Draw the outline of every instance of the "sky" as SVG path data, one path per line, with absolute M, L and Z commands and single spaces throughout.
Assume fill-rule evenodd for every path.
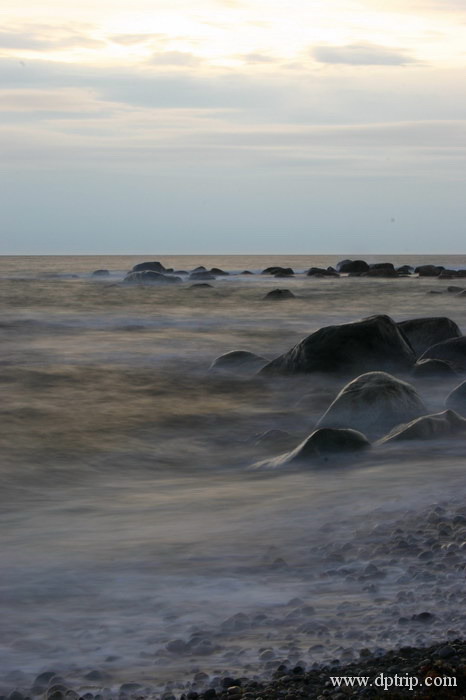
M 82 0 L 73 4 L 63 0 L 4 0 L 0 8 L 0 122 L 1 254 L 261 254 L 464 253 L 466 146 L 466 0 L 172 0 Z

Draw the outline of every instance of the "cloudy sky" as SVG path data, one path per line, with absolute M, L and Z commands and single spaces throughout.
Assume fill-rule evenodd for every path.
M 466 0 L 166 0 L 82 0 L 73 4 L 62 0 L 6 0 L 0 10 L 0 111 L 2 254 L 103 253 L 464 253 L 466 137 Z

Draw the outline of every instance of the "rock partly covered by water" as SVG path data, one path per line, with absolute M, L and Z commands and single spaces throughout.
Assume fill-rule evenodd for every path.
M 439 413 L 423 416 L 406 424 L 399 425 L 380 441 L 380 445 L 392 441 L 415 440 L 440 440 L 453 437 L 466 437 L 466 419 L 461 416 L 453 410 L 447 410 Z
M 336 267 L 336 270 L 341 273 L 352 273 L 354 274 L 366 272 L 369 270 L 369 266 L 367 262 L 363 260 L 355 260 L 347 259 L 339 262 Z
M 263 299 L 268 301 L 271 300 L 283 300 L 292 299 L 296 298 L 294 294 L 289 290 L 287 289 L 277 289 L 272 290 L 265 295 Z
M 309 373 L 331 373 L 349 376 L 371 371 L 405 372 L 410 370 L 416 361 L 416 354 L 394 321 L 386 315 L 371 316 L 361 321 L 339 325 L 324 327 L 310 335 L 290 350 L 266 365 L 261 372 L 268 375 Z
M 457 412 L 462 415 L 466 415 L 466 380 L 454 389 L 451 392 L 447 397 L 445 403 L 446 408 L 453 410 Z
M 452 365 L 454 369 L 460 372 L 466 372 L 466 337 L 463 336 L 458 338 L 454 338 L 436 344 L 427 349 L 421 356 L 420 359 L 438 359 L 446 361 Z
M 448 378 L 453 378 L 458 376 L 451 364 L 443 360 L 433 359 L 424 359 L 417 361 L 413 369 L 413 376 L 417 378 L 437 378 L 441 377 Z
M 457 324 L 447 317 L 426 317 L 406 320 L 398 323 L 398 326 L 406 336 L 417 355 L 420 355 L 433 345 L 452 338 L 457 338 L 463 336 Z
M 160 262 L 156 261 L 145 262 L 139 263 L 133 266 L 132 270 L 133 272 L 148 271 L 153 271 L 162 273 L 165 271 L 165 267 Z
M 268 362 L 267 359 L 252 352 L 240 350 L 235 350 L 222 355 L 215 359 L 210 366 L 209 371 L 226 372 L 238 374 L 249 374 L 257 372 Z
M 365 373 L 353 380 L 342 389 L 318 423 L 318 427 L 351 428 L 362 432 L 370 438 L 380 437 L 396 425 L 410 421 L 427 413 L 426 407 L 413 386 L 406 382 L 402 381 L 387 373 L 378 371 Z
M 179 283 L 182 281 L 180 277 L 171 275 L 164 274 L 150 270 L 144 270 L 142 271 L 131 272 L 126 275 L 123 282 L 127 284 L 139 284 L 143 285 L 150 284 L 150 285 L 157 284 L 170 284 Z
M 275 458 L 258 463 L 256 467 L 276 467 L 295 464 L 297 465 L 311 462 L 330 455 L 339 455 L 361 451 L 370 447 L 370 443 L 364 434 L 358 431 L 351 429 L 323 428 L 319 428 L 314 431 L 292 451 L 279 456 Z

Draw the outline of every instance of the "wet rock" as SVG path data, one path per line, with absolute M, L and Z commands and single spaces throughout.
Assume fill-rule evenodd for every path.
M 454 411 L 447 410 L 440 413 L 428 415 L 419 418 L 406 424 L 399 425 L 380 441 L 380 445 L 391 441 L 414 440 L 439 440 L 454 437 L 466 437 L 466 419 L 461 416 Z
M 240 273 L 242 275 L 253 275 L 254 273 L 248 270 L 245 270 Z
M 96 276 L 100 277 L 109 276 L 110 274 L 110 272 L 106 269 L 97 269 L 99 270 L 95 270 L 92 274 L 92 276 Z
M 273 468 L 288 465 L 297 465 L 310 462 L 329 455 L 339 455 L 357 452 L 364 450 L 370 447 L 370 443 L 362 433 L 351 429 L 318 428 L 292 451 L 269 460 L 265 460 L 254 465 L 260 468 Z
M 291 291 L 287 289 L 274 289 L 266 294 L 263 299 L 268 301 L 271 300 L 281 300 L 294 299 L 295 295 Z
M 49 683 L 51 679 L 57 676 L 57 673 L 54 671 L 46 671 L 41 673 L 36 677 L 34 681 L 34 685 L 40 686 L 44 686 L 46 687 Z
M 362 277 L 389 278 L 394 278 L 398 277 L 398 274 L 392 265 L 390 268 L 387 263 L 387 266 L 381 267 L 372 267 L 367 271 L 361 274 Z
M 408 342 L 398 328 L 397 324 L 389 316 L 381 315 L 367 318 L 361 321 L 339 325 L 324 327 L 310 335 L 290 350 L 266 365 L 261 371 L 261 374 L 273 375 L 279 374 L 318 373 L 331 373 L 346 376 L 350 375 L 355 376 L 363 372 L 379 370 L 396 372 L 410 370 L 416 362 L 416 355 Z
M 439 359 L 449 362 L 455 370 L 462 373 L 466 372 L 466 337 L 453 338 L 436 344 L 430 347 L 423 353 L 419 359 Z
M 192 285 L 190 285 L 190 287 L 191 289 L 196 288 L 213 288 L 213 286 L 211 284 L 207 283 L 196 283 Z
M 214 268 L 211 268 L 210 273 L 214 275 L 223 276 L 229 276 L 230 273 L 223 270 L 219 268 Z
M 464 288 L 457 286 L 448 286 L 447 288 L 447 292 L 457 294 L 464 291 Z
M 170 653 L 177 654 L 183 654 L 189 651 L 190 647 L 188 643 L 181 639 L 176 639 L 168 642 L 165 647 Z
M 425 377 L 438 377 L 453 378 L 457 376 L 457 374 L 451 365 L 447 361 L 432 359 L 424 359 L 426 360 L 421 360 L 416 363 L 413 369 L 413 376 L 420 378 Z
M 220 356 L 213 361 L 208 371 L 215 371 L 228 372 L 238 374 L 250 374 L 258 371 L 267 364 L 267 360 L 263 357 L 249 351 L 238 350 L 232 351 Z
M 464 381 L 451 392 L 447 397 L 445 403 L 446 408 L 453 410 L 457 412 L 461 415 L 466 416 L 466 381 Z
M 411 266 L 406 264 L 397 268 L 396 270 L 398 274 L 407 275 L 411 274 L 414 272 L 414 268 Z
M 361 273 L 369 271 L 369 265 L 363 260 L 352 260 L 348 259 L 339 262 L 336 266 L 336 271 L 340 273 Z
M 418 274 L 421 277 L 438 277 L 445 268 L 443 266 L 429 265 L 422 265 L 415 268 L 414 272 Z
M 369 372 L 358 377 L 345 386 L 340 392 L 317 424 L 318 427 L 349 428 L 362 432 L 370 438 L 380 437 L 400 422 L 406 422 L 426 414 L 427 409 L 412 385 L 400 380 L 385 372 Z
M 272 266 L 265 269 L 261 272 L 262 275 L 266 275 L 266 274 L 270 275 L 283 274 L 289 276 L 295 275 L 294 274 L 294 272 L 292 268 L 288 267 L 288 268 L 277 266 Z
M 311 276 L 334 277 L 339 277 L 339 275 L 336 271 L 331 268 L 326 268 L 311 267 L 306 273 L 307 276 Z
M 460 338 L 462 334 L 457 324 L 447 317 L 426 317 L 406 320 L 398 323 L 397 325 L 407 338 L 417 355 L 420 355 L 432 346 L 436 344 L 452 338 Z
M 131 272 L 124 278 L 123 282 L 127 284 L 149 285 L 160 284 L 170 284 L 179 283 L 182 281 L 180 277 L 164 274 L 150 270 L 146 270 L 142 271 L 137 271 Z
M 165 267 L 161 263 L 157 261 L 150 262 L 145 262 L 137 264 L 132 268 L 132 272 L 149 271 L 153 271 L 161 273 L 165 272 Z
M 202 265 L 197 267 L 192 270 L 192 273 L 202 272 L 206 272 L 208 270 L 203 266 Z

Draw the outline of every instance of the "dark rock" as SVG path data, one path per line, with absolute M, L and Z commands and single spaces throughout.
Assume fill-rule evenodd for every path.
M 225 276 L 229 276 L 230 273 L 222 270 L 222 269 L 217 268 L 213 267 L 215 268 L 211 268 L 210 273 L 214 275 Z
M 342 273 L 361 273 L 369 271 L 369 265 L 363 260 L 345 260 L 338 263 L 336 267 L 336 271 Z
M 449 339 L 461 337 L 461 332 L 457 324 L 447 317 L 426 317 L 412 319 L 400 322 L 397 325 L 407 338 L 417 355 L 421 355 L 425 351 L 433 345 Z
M 457 374 L 451 365 L 447 362 L 443 360 L 431 359 L 426 359 L 424 360 L 419 360 L 415 365 L 413 369 L 413 376 L 421 378 L 422 377 L 443 377 L 448 378 L 457 376 Z
M 176 276 L 168 275 L 149 270 L 143 270 L 145 271 L 129 272 L 123 281 L 126 284 L 152 285 L 155 284 L 172 284 L 182 282 L 181 278 Z
M 254 353 L 241 350 L 235 350 L 222 355 L 215 359 L 210 366 L 209 371 L 217 371 L 244 374 L 248 374 L 256 372 L 267 364 L 266 359 Z
M 92 276 L 98 276 L 100 277 L 105 276 L 109 276 L 110 274 L 110 272 L 106 269 L 97 269 L 99 270 L 95 270 L 92 274 Z
M 369 266 L 371 270 L 380 270 L 395 271 L 394 265 L 392 263 L 388 262 L 384 262 L 380 263 L 376 263 L 372 264 Z
M 328 268 L 327 269 L 315 267 L 311 267 L 306 273 L 307 276 L 312 276 L 335 277 L 339 277 L 339 274 L 335 270 Z
M 290 290 L 286 289 L 276 289 L 267 293 L 263 298 L 265 300 L 284 300 L 296 298 L 294 294 Z
M 462 337 L 457 338 L 453 338 L 436 344 L 430 347 L 423 353 L 419 359 L 437 359 L 444 360 L 450 363 L 456 371 L 462 372 L 466 372 L 466 337 Z
M 394 268 L 392 264 L 380 264 L 380 266 L 373 266 L 367 271 L 361 274 L 362 277 L 389 278 L 393 278 L 398 277 L 398 274 Z
M 449 409 L 453 410 L 457 412 L 461 415 L 466 416 L 466 381 L 464 381 L 451 392 L 447 397 L 445 402 L 445 406 Z
M 184 654 L 190 650 L 189 644 L 183 640 L 179 639 L 174 640 L 170 641 L 166 644 L 166 648 L 170 653 L 179 654 Z
M 362 432 L 370 438 L 380 437 L 393 427 L 403 422 L 407 422 L 426 414 L 427 410 L 413 386 L 384 372 L 370 372 L 362 375 L 352 381 L 343 388 L 317 424 L 318 427 L 349 428 Z
M 423 265 L 415 268 L 414 272 L 418 274 L 423 277 L 438 277 L 445 268 L 443 266 L 429 265 Z
M 186 276 L 190 274 L 185 270 L 177 270 L 172 273 L 176 275 L 181 275 Z
M 339 325 L 325 327 L 313 333 L 287 352 L 266 365 L 261 372 L 268 375 L 281 374 L 314 373 L 332 373 L 346 376 L 350 375 L 354 376 L 369 371 L 410 371 L 416 360 L 416 356 L 410 345 L 398 328 L 397 324 L 388 316 L 381 315 L 367 318 L 361 321 Z
M 253 275 L 254 273 L 248 270 L 245 270 L 240 273 L 240 274 L 245 275 Z
M 420 612 L 422 613 L 412 615 L 412 620 L 414 621 L 424 623 L 428 623 L 432 622 L 435 618 L 435 617 L 436 616 L 429 612 Z
M 275 275 L 280 273 L 289 276 L 294 275 L 294 272 L 292 268 L 286 268 L 278 266 L 273 266 L 265 269 L 260 273 L 264 275 L 267 274 L 271 275 Z
M 196 283 L 190 286 L 191 289 L 196 288 L 213 288 L 213 286 L 208 283 L 204 282 L 206 283 Z
M 414 272 L 414 268 L 411 266 L 406 264 L 399 267 L 398 267 L 396 271 L 400 274 L 406 275 L 407 274 L 411 274 Z
M 207 269 L 203 266 L 198 266 L 191 271 L 195 273 L 198 272 L 207 272 Z
M 36 677 L 34 681 L 34 685 L 41 686 L 47 686 L 52 678 L 56 677 L 57 673 L 54 671 L 46 671 L 41 673 Z
M 279 456 L 275 458 L 258 463 L 256 466 L 261 467 L 276 467 L 293 464 L 307 462 L 311 462 L 327 455 L 336 455 L 361 451 L 370 447 L 370 443 L 362 433 L 351 429 L 319 428 L 314 431 L 292 451 Z
M 292 275 L 286 272 L 278 272 L 273 275 L 274 278 L 288 278 L 294 275 Z
M 189 276 L 190 281 L 191 280 L 214 280 L 216 279 L 214 275 L 210 272 L 206 271 L 193 271 Z
M 464 291 L 464 288 L 457 286 L 448 286 L 447 288 L 447 292 L 452 293 L 456 293 L 456 294 L 461 292 Z
M 423 416 L 409 423 L 398 426 L 380 441 L 380 444 L 392 441 L 413 440 L 424 440 L 443 439 L 453 437 L 466 436 L 466 419 L 461 416 L 454 411 L 447 410 L 440 413 Z
M 149 271 L 153 271 L 162 273 L 166 270 L 160 262 L 154 261 L 152 262 L 145 262 L 137 264 L 132 268 L 132 272 Z
M 455 270 L 445 269 L 440 272 L 440 273 L 438 277 L 440 279 L 454 279 L 460 276 L 458 272 Z

